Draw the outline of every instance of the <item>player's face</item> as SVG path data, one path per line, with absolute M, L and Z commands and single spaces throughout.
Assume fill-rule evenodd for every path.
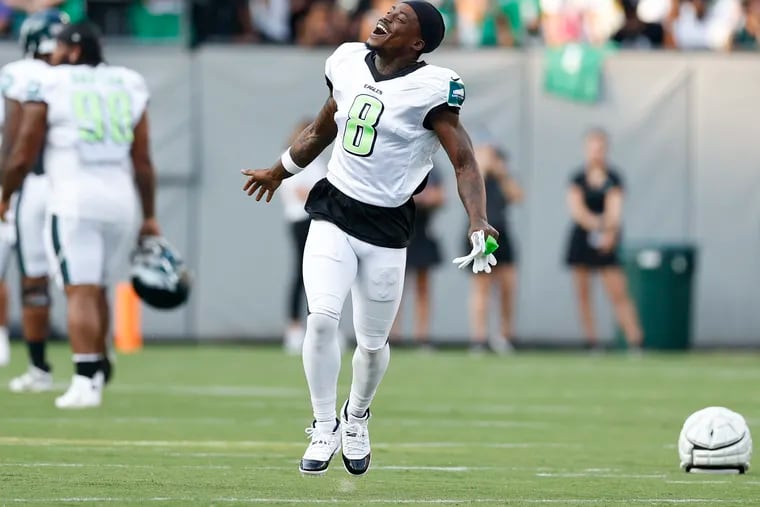
M 68 64 L 74 62 L 75 57 L 74 53 L 79 50 L 75 46 L 71 46 L 59 41 L 57 44 L 55 49 L 51 56 L 49 61 L 51 65 Z
M 593 134 L 586 138 L 585 152 L 587 161 L 593 164 L 602 164 L 605 162 L 607 155 L 607 141 L 604 135 L 597 134 Z
M 408 48 L 420 52 L 425 45 L 421 38 L 419 22 L 413 9 L 407 4 L 401 3 L 393 6 L 389 12 L 379 20 L 375 28 L 371 33 L 365 44 L 372 50 L 394 51 L 403 50 Z

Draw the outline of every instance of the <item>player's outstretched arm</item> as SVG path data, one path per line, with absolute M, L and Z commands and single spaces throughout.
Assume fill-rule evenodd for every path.
M 131 157 L 134 169 L 134 175 L 143 213 L 143 224 L 140 231 L 140 236 L 160 236 L 160 229 L 155 216 L 155 170 L 150 153 L 149 120 L 147 111 L 145 111 L 134 129 L 134 138 L 131 150 Z
M 459 116 L 450 110 L 440 110 L 431 119 L 431 124 L 434 130 L 454 167 L 457 181 L 458 192 L 469 218 L 470 223 L 468 236 L 477 231 L 483 231 L 486 237 L 491 236 L 498 239 L 498 232 L 487 222 L 485 184 L 474 157 L 473 147 L 469 136 L 459 121 Z
M 242 175 L 249 177 L 242 189 L 250 196 L 256 194 L 255 200 L 260 201 L 266 194 L 266 202 L 270 202 L 275 192 L 283 180 L 309 165 L 334 140 L 337 134 L 337 126 L 334 120 L 334 115 L 337 110 L 337 104 L 331 95 L 314 121 L 307 126 L 297 137 L 287 152 L 269 169 L 257 170 L 241 170 Z M 285 167 L 286 162 L 290 167 Z
M 40 102 L 29 102 L 22 107 L 21 119 L 17 139 L 13 144 L 9 158 L 4 163 L 4 169 L 2 189 L 2 197 L 0 201 L 0 218 L 4 219 L 9 206 L 11 196 L 20 189 L 26 176 L 39 156 L 43 144 L 47 126 L 47 104 Z

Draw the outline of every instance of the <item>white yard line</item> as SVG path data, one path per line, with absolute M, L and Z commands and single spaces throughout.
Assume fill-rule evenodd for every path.
M 541 472 L 536 473 L 536 477 L 549 478 L 605 478 L 638 479 L 662 479 L 668 476 L 664 474 L 636 474 L 614 473 L 573 472 L 563 472 L 559 473 L 551 472 Z
M 0 437 L 0 445 L 43 446 L 83 446 L 136 447 L 219 448 L 250 448 L 292 447 L 301 448 L 304 444 L 299 441 L 245 441 L 201 440 L 194 441 L 184 440 L 107 440 L 85 439 L 45 438 L 13 437 Z M 532 443 L 524 442 L 505 443 L 461 442 L 403 442 L 399 443 L 376 443 L 373 447 L 385 449 L 404 448 L 416 448 L 420 449 L 431 448 L 561 448 L 579 447 L 581 444 L 570 444 L 550 442 L 536 442 Z

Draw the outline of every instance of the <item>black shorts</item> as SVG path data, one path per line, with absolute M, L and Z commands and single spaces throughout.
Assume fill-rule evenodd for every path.
M 598 250 L 589 244 L 589 232 L 577 225 L 574 225 L 570 234 L 565 261 L 568 266 L 595 268 L 600 268 L 612 266 L 618 266 L 620 263 L 616 249 L 607 253 L 602 253 Z

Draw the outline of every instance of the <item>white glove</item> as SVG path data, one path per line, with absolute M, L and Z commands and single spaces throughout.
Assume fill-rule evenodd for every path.
M 478 273 L 483 271 L 487 273 L 491 273 L 491 266 L 495 266 L 497 262 L 495 257 L 491 254 L 486 255 L 485 252 L 486 245 L 484 233 L 482 230 L 473 233 L 470 238 L 473 247 L 471 251 L 468 255 L 454 259 L 452 262 L 458 265 L 459 270 L 472 263 L 472 269 L 473 273 Z

